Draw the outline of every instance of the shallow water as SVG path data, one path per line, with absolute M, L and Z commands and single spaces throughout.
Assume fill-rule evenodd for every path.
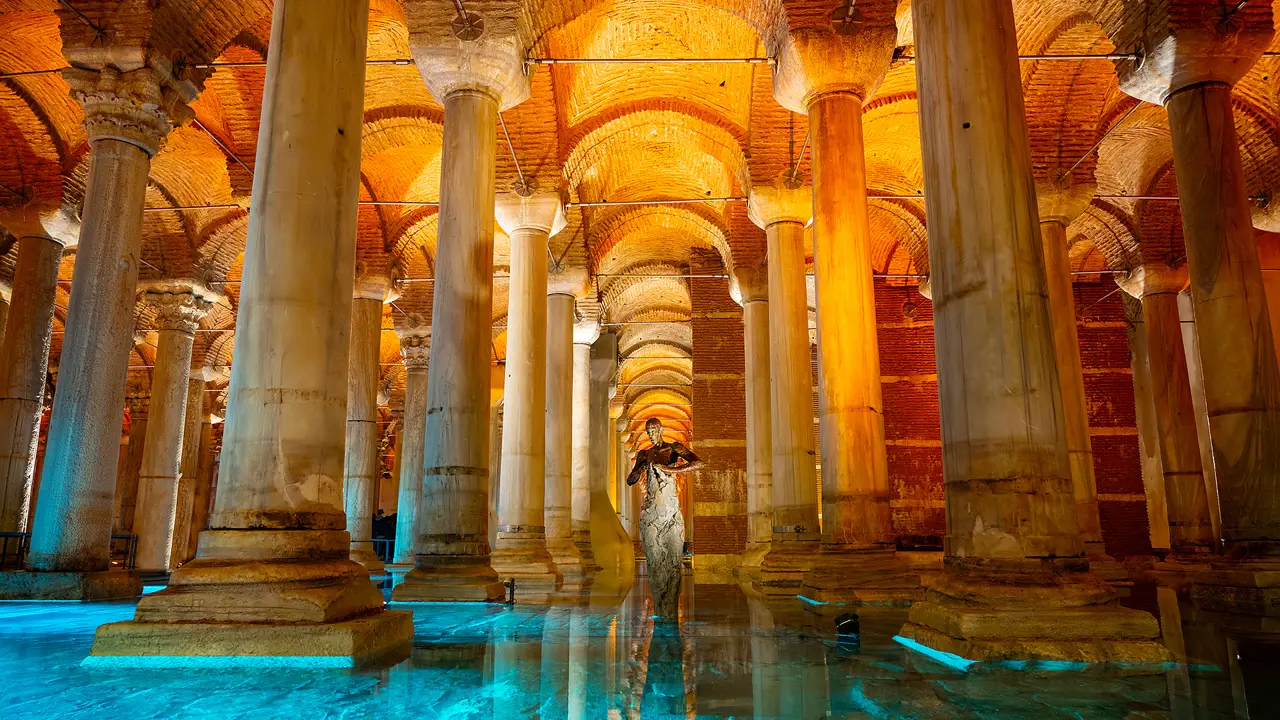
M 1280 718 L 1280 649 L 1188 622 L 1189 609 L 1167 590 L 1156 604 L 1154 591 L 1137 593 L 1135 602 L 1161 614 L 1165 638 L 1187 660 L 1157 674 L 1132 675 L 1113 667 L 1082 670 L 1008 669 L 963 672 L 908 649 L 892 639 L 907 611 L 893 608 L 862 608 L 859 643 L 838 641 L 830 611 L 795 601 L 771 606 L 749 598 L 735 586 L 685 586 L 679 626 L 650 619 L 647 589 L 641 580 L 623 599 L 602 593 L 571 606 L 428 604 L 397 606 L 414 611 L 416 634 L 410 657 L 390 667 L 344 670 L 271 668 L 123 670 L 81 667 L 98 624 L 131 618 L 135 603 L 0 603 L 0 719 L 95 718 L 395 718 L 462 719 L 735 718 L 806 720 L 819 718 Z

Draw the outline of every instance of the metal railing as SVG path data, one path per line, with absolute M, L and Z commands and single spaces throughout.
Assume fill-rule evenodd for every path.
M 26 566 L 26 560 L 30 545 L 31 533 L 0 532 L 0 570 L 23 570 Z M 129 534 L 112 534 L 110 543 L 111 566 L 129 570 L 135 569 L 138 541 L 137 535 Z
M 374 538 L 372 541 L 374 552 L 384 563 L 391 563 L 394 557 L 395 542 L 394 538 Z

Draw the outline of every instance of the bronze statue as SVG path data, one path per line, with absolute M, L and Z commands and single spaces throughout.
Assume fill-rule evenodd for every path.
M 637 483 L 643 476 L 646 480 L 645 497 L 640 517 L 640 532 L 646 556 L 650 588 L 656 617 L 675 617 L 681 588 L 683 551 L 685 533 L 674 473 L 693 471 L 704 466 L 704 462 L 680 442 L 664 442 L 662 422 L 655 417 L 646 422 L 646 431 L 653 445 L 637 454 L 636 463 L 626 479 L 629 486 Z

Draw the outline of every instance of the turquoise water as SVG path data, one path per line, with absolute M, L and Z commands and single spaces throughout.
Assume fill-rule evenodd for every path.
M 860 643 L 838 643 L 831 618 L 798 601 L 769 606 L 748 598 L 737 587 L 686 585 L 680 626 L 649 619 L 645 585 L 637 584 L 625 598 L 598 596 L 571 606 L 428 604 L 400 606 L 414 611 L 416 632 L 411 656 L 393 666 L 353 670 L 251 669 L 105 669 L 81 667 L 98 624 L 131 618 L 134 603 L 0 603 L 0 717 L 6 720 L 68 718 L 274 718 L 578 719 L 735 718 L 806 720 L 818 718 L 1269 718 L 1277 715 L 1278 649 L 1190 623 L 1166 597 L 1148 609 L 1164 613 L 1165 633 L 1188 661 L 1156 675 L 1130 675 L 1118 668 L 960 671 L 906 648 L 892 639 L 906 614 L 899 608 L 863 608 Z

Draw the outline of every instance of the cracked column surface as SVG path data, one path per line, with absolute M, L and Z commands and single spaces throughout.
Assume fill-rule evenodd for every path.
M 82 225 L 58 375 L 59 387 L 51 417 L 27 567 L 31 572 L 0 575 L 0 598 L 85 599 L 132 596 L 141 591 L 135 574 L 110 570 L 110 542 L 120 429 L 128 359 L 133 340 L 135 300 L 143 214 L 151 157 L 158 151 L 173 125 L 191 113 L 185 103 L 195 98 L 195 88 L 149 66 L 126 70 L 107 65 L 96 70 L 76 67 L 63 74 L 85 110 L 85 126 L 90 145 Z
M 496 139 L 499 112 L 522 102 L 530 93 L 515 3 L 495 2 L 479 12 L 486 30 L 474 41 L 459 41 L 452 30 L 453 7 L 419 0 L 406 3 L 412 53 L 427 87 L 444 108 L 438 241 L 435 261 L 431 355 L 424 436 L 422 497 L 420 502 L 415 567 L 393 591 L 394 601 L 481 601 L 501 599 L 504 588 L 491 565 L 488 510 L 490 498 L 489 435 L 491 349 Z
M 812 193 L 789 177 L 779 179 L 775 186 L 753 187 L 749 207 L 751 219 L 767 233 L 768 271 L 772 452 L 772 539 L 769 552 L 764 556 L 754 588 L 768 596 L 793 596 L 799 591 L 806 573 L 814 566 L 820 538 L 813 429 L 812 392 L 805 271 L 804 226 L 812 215 Z
M 422 495 L 423 443 L 427 398 L 430 334 L 430 328 L 423 321 L 412 327 L 397 330 L 401 344 L 401 353 L 406 374 L 404 419 L 399 461 L 401 474 L 399 487 L 394 561 L 393 565 L 412 566 L 416 552 L 417 520 Z
M 0 532 L 29 532 L 31 528 L 30 508 L 55 309 L 59 269 L 64 248 L 74 242 L 79 230 L 58 210 L 45 213 L 24 209 L 0 210 L 0 225 L 18 240 L 17 258 L 6 321 L 0 319 L 0 435 Z
M 380 375 L 380 357 L 383 305 L 391 289 L 388 277 L 357 278 L 352 303 L 349 342 L 349 369 L 347 383 L 347 408 L 344 473 L 344 502 L 347 530 L 351 537 L 350 558 L 364 566 L 372 573 L 383 572 L 384 564 L 373 549 L 372 528 L 380 466 L 378 455 L 379 442 L 377 400 Z
M 574 541 L 572 520 L 573 498 L 573 438 L 574 328 L 576 295 L 585 284 L 585 272 L 578 283 L 559 275 L 549 287 L 547 299 L 545 426 L 545 471 L 544 520 L 547 546 L 568 587 L 582 584 L 591 571 Z
M 209 530 L 200 533 L 197 557 L 174 572 L 167 588 L 140 600 L 133 621 L 100 626 L 91 654 L 114 657 L 100 662 L 128 665 L 130 656 L 264 656 L 277 658 L 324 657 L 327 664 L 346 665 L 406 648 L 413 632 L 411 613 L 389 611 L 365 568 L 350 560 L 342 492 L 348 365 L 348 335 L 351 325 L 368 0 L 276 0 L 247 240 L 220 472 Z
M 1029 142 L 1019 76 L 1012 4 L 1007 0 L 937 0 L 913 5 L 930 248 L 930 286 L 934 302 L 947 516 L 945 570 L 923 601 L 913 605 L 900 635 L 926 646 L 973 660 L 1020 659 L 1163 662 L 1170 656 L 1157 641 L 1160 629 L 1151 614 L 1120 607 L 1113 589 L 1088 570 L 1077 522 L 1051 327 Z
M 496 221 L 509 236 L 511 272 L 508 309 L 507 356 L 504 381 L 504 425 L 502 434 L 497 537 L 491 564 L 501 578 L 513 578 L 525 593 L 550 594 L 559 589 L 564 579 L 548 549 L 545 522 L 545 462 L 546 440 L 548 239 L 564 227 L 565 221 L 560 197 L 553 193 L 512 193 L 500 195 L 496 207 Z
M 137 568 L 145 572 L 167 572 L 175 566 L 172 554 L 179 498 L 179 481 L 188 403 L 190 371 L 195 330 L 212 305 L 197 292 L 158 288 L 144 294 L 143 301 L 155 307 L 158 339 L 151 389 L 148 428 L 139 476 L 133 528 L 138 537 Z
M 746 548 L 739 566 L 741 572 L 752 580 L 769 549 L 772 538 L 773 479 L 771 426 L 769 305 L 767 269 L 762 262 L 760 267 L 735 269 L 739 301 L 743 309 L 745 368 L 747 467 L 747 529 Z

